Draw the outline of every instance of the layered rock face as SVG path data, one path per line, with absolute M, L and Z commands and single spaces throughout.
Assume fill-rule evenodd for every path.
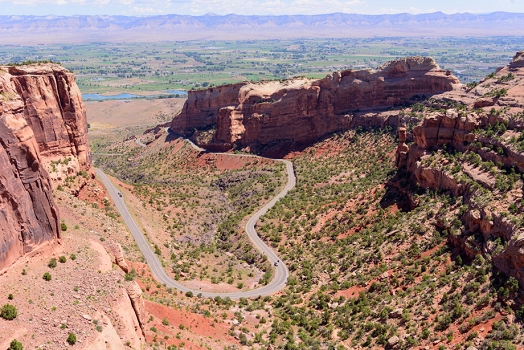
M 6 84 L 10 85 L 10 95 L 3 98 L 20 98 L 23 103 L 23 116 L 34 133 L 42 160 L 44 166 L 49 172 L 54 184 L 57 184 L 68 176 L 75 175 L 81 171 L 91 171 L 91 154 L 87 138 L 87 122 L 85 108 L 73 74 L 63 67 L 57 64 L 46 64 L 11 67 L 1 67 Z
M 503 273 L 516 278 L 524 286 L 524 230 L 518 219 L 521 214 L 522 187 L 521 176 L 524 171 L 524 87 L 521 80 L 524 75 L 524 53 L 519 51 L 509 65 L 498 70 L 494 76 L 489 76 L 476 87 L 459 95 L 443 94 L 429 104 L 419 125 L 413 128 L 411 135 L 413 142 L 408 149 L 406 142 L 406 129 L 399 127 L 399 143 L 396 156 L 397 166 L 406 170 L 420 187 L 445 190 L 462 199 L 462 210 L 456 213 L 463 225 L 459 230 L 451 228 L 446 219 L 438 223 L 439 229 L 448 230 L 450 242 L 459 247 L 472 259 L 478 254 L 489 256 L 494 266 Z M 453 106 L 444 111 L 441 107 L 451 100 Z
M 52 180 L 46 168 L 51 166 L 51 162 L 61 159 L 61 168 L 52 173 L 58 179 L 65 178 L 64 174 L 75 174 L 79 171 L 91 171 L 91 157 L 87 139 L 87 125 L 84 107 L 72 73 L 57 64 L 47 64 L 18 67 L 0 67 L 0 270 L 10 265 L 21 256 L 33 250 L 42 243 L 60 239 L 60 222 L 58 210 L 52 195 Z
M 495 76 L 484 80 L 476 87 L 466 93 L 462 92 L 458 95 L 453 93 L 445 93 L 437 97 L 443 101 L 455 100 L 462 108 L 451 108 L 443 112 L 426 112 L 422 121 L 413 130 L 411 135 L 414 142 L 408 150 L 405 143 L 406 137 L 405 129 L 399 129 L 399 146 L 397 150 L 397 166 L 401 167 L 406 166 L 408 170 L 416 176 L 417 182 L 425 187 L 442 188 L 438 183 L 425 180 L 421 175 L 424 171 L 421 167 L 422 160 L 434 151 L 448 144 L 460 152 L 474 151 L 479 154 L 484 160 L 502 164 L 508 167 L 513 167 L 524 173 L 524 154 L 497 137 L 489 137 L 481 133 L 475 133 L 475 131 L 482 130 L 490 125 L 504 124 L 507 129 L 518 131 L 524 130 L 524 121 L 519 116 L 524 112 L 524 87 L 521 81 L 524 76 L 524 52 L 517 52 L 512 61 L 505 67 L 500 68 Z M 490 97 L 493 93 L 503 91 L 502 96 Z M 440 101 L 434 101 L 438 109 L 443 110 Z M 496 147 L 503 151 L 495 152 Z M 489 103 L 482 105 L 487 101 L 489 96 Z M 478 144 L 472 146 L 473 141 Z
M 203 90 L 190 92 L 181 114 L 173 119 L 171 126 L 172 131 L 186 135 L 193 133 L 194 129 L 211 128 L 211 135 L 207 140 L 197 140 L 200 145 L 207 148 L 225 150 L 237 147 L 247 147 L 254 151 L 260 146 L 277 142 L 310 143 L 333 132 L 347 129 L 360 122 L 353 119 L 352 112 L 362 109 L 385 107 L 401 104 L 416 96 L 426 96 L 451 90 L 460 82 L 448 71 L 441 70 L 432 58 L 412 57 L 387 63 L 377 70 L 365 70 L 336 72 L 320 80 L 297 79 L 284 82 L 241 83 Z
M 53 199 L 50 179 L 42 164 L 43 162 L 39 152 L 39 145 L 31 128 L 24 117 L 24 103 L 10 82 L 5 76 L 0 76 L 0 89 L 1 93 L 0 106 L 0 270 L 8 266 L 21 256 L 31 251 L 41 243 L 59 238 L 60 226 L 58 210 Z

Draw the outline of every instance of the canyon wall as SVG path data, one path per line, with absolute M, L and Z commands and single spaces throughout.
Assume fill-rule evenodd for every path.
M 44 64 L 42 65 L 30 65 L 1 68 L 8 71 L 6 76 L 17 95 L 24 103 L 23 116 L 27 121 L 37 140 L 44 167 L 48 170 L 54 185 L 60 184 L 67 176 L 75 175 L 81 171 L 91 172 L 91 154 L 87 138 L 87 125 L 86 112 L 80 92 L 75 81 L 74 74 L 58 64 Z
M 426 57 L 411 57 L 387 63 L 377 70 L 350 70 L 335 72 L 320 80 L 314 80 L 299 78 L 283 82 L 277 81 L 254 83 L 245 82 L 197 91 L 191 91 L 180 115 L 174 118 L 170 126 L 174 132 L 186 135 L 193 134 L 195 141 L 201 146 L 209 149 L 226 150 L 238 147 L 256 151 L 262 146 L 277 143 L 288 143 L 309 144 L 333 132 L 349 129 L 358 123 L 354 118 L 354 112 L 365 109 L 384 108 L 402 104 L 411 99 L 452 90 L 460 81 L 448 71 L 441 70 L 433 59 Z M 209 129 L 195 133 L 195 129 Z
M 75 175 L 80 171 L 91 171 L 91 155 L 87 140 L 87 124 L 84 107 L 72 73 L 57 64 L 46 64 L 15 67 L 0 66 L 0 237 L 0 270 L 10 265 L 21 256 L 32 251 L 44 242 L 57 241 L 60 237 L 60 218 L 52 193 L 53 180 L 46 168 L 51 168 L 60 159 L 60 165 L 52 174 L 58 183 L 68 175 Z
M 447 208 L 435 225 L 447 233 L 451 244 L 461 248 L 462 252 L 471 259 L 480 254 L 490 258 L 493 266 L 506 275 L 515 277 L 524 287 L 524 228 L 521 216 L 524 211 L 522 204 L 522 174 L 524 170 L 524 89 L 524 52 L 518 52 L 508 66 L 498 69 L 496 74 L 488 76 L 476 86 L 465 90 L 460 94 L 444 93 L 435 100 L 426 102 L 422 120 L 409 133 L 404 126 L 399 128 L 399 142 L 396 155 L 397 167 L 404 169 L 413 182 L 423 188 L 443 190 L 461 200 L 461 210 Z M 457 215 L 462 225 L 451 224 L 446 214 Z M 409 147 L 406 142 L 409 137 L 413 141 Z

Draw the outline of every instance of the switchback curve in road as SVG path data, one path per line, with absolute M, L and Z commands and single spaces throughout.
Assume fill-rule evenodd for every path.
M 201 296 L 213 298 L 217 296 L 238 299 L 242 297 L 249 298 L 271 295 L 281 290 L 285 287 L 289 275 L 289 271 L 285 263 L 280 260 L 273 249 L 265 244 L 258 235 L 255 228 L 256 222 L 271 208 L 292 189 L 295 187 L 296 181 L 293 165 L 290 161 L 281 159 L 276 160 L 285 163 L 288 180 L 283 190 L 256 212 L 247 222 L 245 228 L 246 232 L 253 243 L 258 250 L 267 257 L 269 262 L 273 264 L 278 261 L 278 266 L 275 267 L 275 275 L 272 281 L 266 285 L 253 290 L 223 293 L 207 292 L 187 287 L 167 275 L 161 263 L 155 254 L 128 210 L 125 204 L 124 198 L 119 196 L 119 191 L 101 169 L 96 168 L 96 173 L 108 191 L 124 221 L 127 225 L 152 272 L 158 281 L 169 287 L 175 288 L 185 293 L 190 291 L 195 295 L 201 294 Z M 188 140 L 185 141 L 189 141 L 192 147 L 202 152 L 203 150 Z M 244 156 L 259 158 L 259 156 L 242 154 Z M 221 153 L 231 156 L 235 154 Z

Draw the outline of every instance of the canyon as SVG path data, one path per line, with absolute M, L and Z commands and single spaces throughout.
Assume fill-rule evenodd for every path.
M 419 188 L 443 190 L 463 199 L 464 208 L 459 216 L 464 227 L 459 231 L 452 228 L 444 215 L 434 223 L 436 228 L 450 232 L 450 243 L 462 249 L 471 260 L 480 254 L 492 256 L 494 267 L 524 284 L 524 251 L 521 247 L 524 235 L 517 214 L 521 210 L 509 205 L 523 196 L 517 191 L 508 191 L 502 183 L 510 181 L 506 178 L 511 170 L 517 174 L 524 171 L 524 156 L 519 145 L 524 125 L 522 117 L 524 106 L 524 52 L 518 52 L 510 63 L 473 86 L 462 85 L 450 72 L 441 70 L 431 58 L 412 57 L 391 62 L 375 71 L 369 70 L 336 72 L 319 81 L 300 78 L 282 82 L 276 81 L 253 83 L 247 82 L 190 92 L 182 111 L 171 123 L 171 130 L 190 137 L 200 146 L 212 151 L 238 150 L 283 155 L 303 146 L 314 143 L 331 133 L 358 128 L 368 129 L 389 127 L 398 131 L 399 143 L 396 152 L 396 163 L 400 174 L 406 174 Z M 494 193 L 488 205 L 479 203 L 487 191 Z M 418 205 L 414 195 L 406 192 L 411 210 Z M 461 159 L 450 160 L 452 152 L 459 152 Z M 489 134 L 485 130 L 499 127 L 501 131 Z M 479 240 L 477 233 L 484 237 Z
M 483 340 L 495 321 L 514 325 L 514 316 L 502 318 L 516 306 L 517 294 L 508 299 L 503 292 L 488 291 L 500 279 L 514 278 L 520 286 L 524 285 L 524 247 L 522 176 L 524 163 L 524 52 L 518 52 L 511 62 L 477 83 L 464 85 L 450 72 L 440 68 L 432 58 L 412 57 L 392 61 L 375 70 L 351 70 L 335 72 L 322 79 L 295 78 L 287 81 L 245 82 L 190 92 L 182 110 L 170 123 L 147 130 L 139 146 L 131 136 L 114 147 L 131 150 L 122 156 L 122 170 L 132 164 L 138 172 L 146 166 L 163 175 L 164 186 L 172 186 L 167 169 L 181 171 L 186 163 L 188 180 L 197 166 L 219 175 L 227 172 L 210 159 L 211 153 L 197 151 L 165 130 L 165 125 L 209 151 L 244 151 L 293 159 L 298 179 L 297 187 L 256 225 L 263 238 L 283 253 L 281 260 L 291 260 L 290 290 L 307 300 L 307 317 L 295 320 L 298 327 L 309 327 L 308 318 L 320 321 L 320 313 L 329 315 L 342 340 L 345 330 L 360 326 L 346 324 L 349 307 L 356 316 L 359 300 L 381 308 L 360 318 L 355 324 L 377 319 L 396 326 L 400 336 L 387 331 L 374 344 L 397 348 L 414 333 L 404 320 L 424 321 L 438 333 L 443 322 L 409 308 L 435 308 L 441 316 L 448 311 L 447 299 L 461 301 L 466 293 L 450 281 L 454 278 L 468 284 L 473 273 L 484 274 L 469 304 L 473 313 L 479 310 L 473 299 L 484 294 L 499 314 L 473 326 L 467 315 L 453 319 L 457 339 L 474 327 Z M 233 310 L 213 308 L 228 300 L 200 300 L 155 282 L 127 230 L 112 214 L 107 194 L 94 179 L 85 108 L 73 74 L 59 65 L 47 63 L 21 66 L 0 66 L 0 268 L 1 288 L 16 289 L 21 279 L 34 278 L 42 284 L 23 291 L 18 288 L 15 301 L 26 309 L 13 324 L 0 319 L 0 326 L 19 337 L 23 329 L 36 329 L 30 312 L 38 295 L 58 295 L 60 302 L 48 297 L 36 309 L 44 331 L 52 335 L 53 346 L 60 347 L 66 337 L 55 335 L 62 320 L 48 323 L 46 313 L 58 304 L 57 319 L 63 318 L 71 329 L 80 329 L 83 348 L 139 348 L 147 342 L 157 342 L 157 333 L 179 347 L 166 315 L 199 305 L 191 312 L 224 312 L 224 325 L 215 318 L 210 327 L 223 328 L 232 339 L 242 313 L 262 328 L 261 315 L 270 319 L 266 327 L 274 327 L 288 296 L 280 295 L 240 302 Z M 137 186 L 113 180 L 127 201 L 133 197 L 140 209 L 154 211 L 166 242 L 155 247 L 155 254 L 173 251 L 174 237 L 187 210 L 168 206 L 171 199 L 157 182 L 154 193 L 137 177 Z M 48 257 L 61 255 L 70 257 L 52 272 L 61 287 L 57 291 L 41 279 Z M 201 257 L 200 251 L 193 260 L 182 261 L 175 255 L 163 261 L 173 269 Z M 420 344 L 437 344 L 445 339 L 444 332 L 430 339 L 413 335 Z M 333 330 L 313 336 L 329 340 Z M 174 156 L 182 158 L 179 163 L 161 163 Z M 7 347 L 9 339 L 0 337 L 0 346 Z M 328 244 L 333 250 L 325 255 L 321 249 Z M 415 288 L 428 288 L 427 298 Z M 77 228 L 62 228 L 66 220 Z M 38 341 L 47 340 L 47 334 L 38 334 Z M 176 332 L 183 331 L 183 320 L 179 322 Z M 233 223 L 231 232 L 242 233 Z M 250 331 L 238 330 L 251 338 Z M 463 333 L 460 323 L 469 326 Z M 197 189 L 192 194 L 200 202 Z M 462 258 L 468 262 L 462 270 Z

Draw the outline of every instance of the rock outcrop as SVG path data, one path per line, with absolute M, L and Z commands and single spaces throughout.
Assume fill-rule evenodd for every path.
M 463 226 L 451 228 L 448 219 L 437 221 L 438 229 L 448 230 L 450 242 L 461 249 L 472 260 L 478 253 L 489 257 L 494 267 L 505 274 L 514 277 L 524 286 L 524 231 L 517 216 L 523 212 L 519 205 L 522 198 L 522 189 L 514 187 L 524 170 L 524 154 L 522 141 L 524 133 L 524 90 L 521 80 L 524 75 L 524 52 L 518 52 L 508 66 L 499 69 L 496 74 L 489 76 L 476 87 L 457 97 L 444 94 L 430 102 L 419 125 L 413 128 L 411 136 L 414 142 L 408 148 L 405 142 L 407 138 L 405 127 L 398 127 L 399 141 L 396 156 L 396 163 L 399 168 L 405 168 L 417 186 L 445 190 L 462 199 L 461 210 L 457 214 Z M 441 106 L 453 99 L 452 107 L 442 112 Z M 484 103 L 489 97 L 490 103 Z
M 68 175 L 76 175 L 77 171 L 91 171 L 91 155 L 87 140 L 87 124 L 84 106 L 72 73 L 59 65 L 53 64 L 0 67 L 0 270 L 7 267 L 23 255 L 30 252 L 42 243 L 60 239 L 60 220 L 58 210 L 52 196 L 53 177 L 58 181 Z M 60 167 L 50 176 L 46 169 L 50 169 L 60 159 Z
M 31 251 L 40 244 L 47 241 L 59 239 L 60 225 L 58 209 L 53 199 L 50 179 L 42 164 L 43 162 L 39 152 L 39 146 L 32 130 L 23 116 L 24 104 L 20 97 L 13 90 L 11 85 L 0 75 L 0 88 L 2 92 L 0 103 L 0 270 L 10 265 L 21 256 Z
M 85 109 L 80 92 L 75 81 L 74 74 L 58 64 L 12 66 L 0 67 L 0 74 L 5 85 L 9 85 L 9 89 L 5 86 L 0 92 L 5 101 L 21 99 L 23 106 L 21 114 L 33 131 L 36 140 L 38 144 L 43 166 L 47 169 L 55 186 L 67 177 L 82 171 L 91 172 L 91 154 L 87 138 L 87 122 Z
M 206 131 L 207 138 L 199 138 L 199 132 L 195 137 L 198 144 L 204 148 L 225 150 L 240 147 L 256 151 L 259 147 L 279 142 L 305 144 L 310 143 L 333 132 L 345 130 L 358 123 L 353 116 L 354 112 L 363 109 L 388 107 L 402 104 L 411 99 L 451 90 L 460 82 L 448 71 L 441 70 L 433 59 L 426 57 L 412 57 L 387 63 L 377 70 L 350 70 L 334 73 L 321 80 L 298 79 L 282 82 L 274 81 L 258 83 L 240 83 L 190 92 L 181 114 L 174 118 L 170 128 L 175 132 L 189 135 L 196 129 L 211 129 Z
M 517 52 L 512 61 L 509 65 L 510 68 L 519 68 L 524 67 L 524 51 L 521 51 Z
M 113 262 L 114 263 L 122 269 L 125 273 L 129 273 L 129 268 L 125 260 L 123 250 L 120 244 L 113 242 L 111 242 L 107 244 L 108 250 L 110 251 Z
M 139 323 L 143 333 L 144 332 L 144 328 L 146 324 L 147 320 L 146 318 L 144 301 L 142 295 L 142 291 L 136 282 L 131 282 L 126 285 L 126 290 Z

